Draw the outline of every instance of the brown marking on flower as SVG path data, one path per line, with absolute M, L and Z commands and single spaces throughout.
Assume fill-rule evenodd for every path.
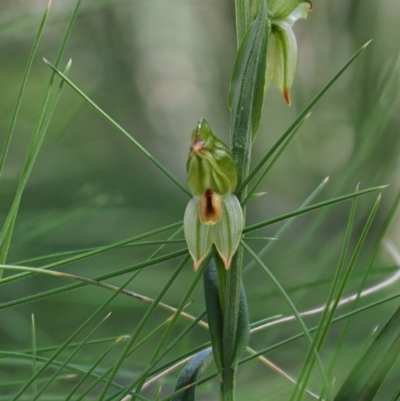
M 292 105 L 291 104 L 291 102 L 290 93 L 288 89 L 284 89 L 282 93 L 285 100 L 288 106 Z
M 221 197 L 214 191 L 210 188 L 207 188 L 203 195 L 200 199 L 199 216 L 201 222 L 207 225 L 213 225 L 220 221 L 222 213 L 221 202 Z
M 205 149 L 204 142 L 201 138 L 200 135 L 197 135 L 191 146 L 191 152 L 196 153 L 197 153 Z

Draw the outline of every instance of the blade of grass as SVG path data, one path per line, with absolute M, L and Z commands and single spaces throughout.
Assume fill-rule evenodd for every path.
M 119 342 L 119 339 L 118 339 L 112 343 L 99 357 L 86 373 L 81 378 L 71 391 L 65 401 L 69 401 L 79 388 L 85 381 L 85 380 L 89 378 L 91 374 L 100 364 L 114 348 Z
M 158 360 L 159 355 L 161 354 L 166 343 L 171 333 L 177 322 L 179 316 L 185 306 L 189 300 L 189 299 L 203 275 L 203 274 L 198 274 L 196 276 L 177 309 L 177 313 L 173 317 L 162 338 L 156 348 L 150 360 L 150 365 Z M 139 394 L 147 379 L 148 375 L 144 375 L 138 383 L 135 391 Z M 205 261 L 204 264 L 206 267 L 208 261 Z M 203 267 L 202 272 L 203 273 L 204 269 Z
M 6 351 L 0 351 L 0 357 L 4 359 L 8 358 L 12 359 L 16 359 L 32 361 L 32 355 L 26 353 Z M 83 375 L 87 374 L 87 371 L 81 368 L 77 367 L 73 365 L 67 364 L 65 367 L 65 369 L 78 374 Z M 56 360 L 52 360 L 49 366 L 60 367 L 64 362 Z M 36 356 L 36 362 L 43 363 L 47 362 L 49 358 L 42 357 L 40 356 Z M 92 373 L 90 375 L 91 378 L 96 379 L 100 376 L 96 375 L 98 374 Z M 122 388 L 120 384 L 113 383 L 113 387 L 118 388 Z M 39 382 L 47 380 L 46 378 L 42 379 L 38 379 Z M 25 384 L 24 383 L 19 384 Z
M 31 69 L 40 41 L 49 12 L 51 4 L 51 0 L 50 0 L 46 8 L 40 24 L 35 38 L 33 44 L 28 60 L 24 73 L 21 86 L 18 95 L 16 104 L 13 113 L 11 120 L 10 126 L 8 131 L 0 158 L 0 177 L 1 177 L 8 153 L 13 134 L 24 93 L 28 80 Z
M 100 249 L 100 247 L 92 247 L 94 248 L 89 248 L 56 253 L 18 261 L 11 264 L 16 265 L 31 265 L 37 263 L 59 258 L 63 258 L 67 256 L 73 256 L 91 251 Z M 169 240 L 164 240 L 145 241 L 131 243 L 118 247 L 121 248 L 132 248 L 139 247 L 154 246 L 164 244 L 166 245 L 183 244 L 187 242 L 183 239 Z M 270 240 L 275 240 L 277 239 L 264 237 L 259 239 Z
M 296 319 L 304 334 L 310 346 L 312 343 L 312 339 L 308 330 L 302 318 L 298 312 L 297 309 L 286 292 L 280 284 L 279 282 L 261 260 L 243 240 L 241 240 L 241 245 L 250 255 L 257 263 L 267 275 L 278 291 L 282 296 L 285 300 L 292 312 L 296 317 Z M 327 396 L 328 401 L 332 399 L 327 378 L 321 361 L 318 352 L 314 350 L 313 354 L 319 370 L 320 374 Z
M 32 330 L 31 334 L 32 340 L 32 375 L 35 375 L 37 370 L 36 361 L 36 356 L 37 352 L 36 345 L 36 336 L 35 323 L 34 314 L 31 315 Z M 34 381 L 32 389 L 33 393 L 34 398 L 37 394 L 37 381 Z
M 163 350 L 155 362 L 150 365 L 144 372 L 142 372 L 141 376 L 126 386 L 123 390 L 119 391 L 107 399 L 106 401 L 110 401 L 119 396 L 123 397 L 131 391 L 133 387 L 137 385 L 143 377 L 148 375 L 151 370 L 164 356 L 168 354 L 171 349 L 172 349 L 190 332 L 205 315 L 205 310 L 187 327 Z
M 94 313 L 76 330 L 74 332 L 57 350 L 38 371 L 36 374 L 31 377 L 15 396 L 11 401 L 16 401 L 24 392 L 31 384 L 51 363 L 81 332 L 96 318 L 98 314 L 102 312 L 107 305 L 111 303 L 124 288 L 136 277 L 139 272 L 135 272 L 120 288 L 119 291 L 116 292 L 109 298 L 100 305 Z M 156 258 L 152 260 L 160 259 L 161 258 Z M 145 262 L 150 263 L 151 260 Z M 184 251 L 187 253 L 187 250 Z M 162 249 L 162 247 L 159 248 Z
M 134 237 L 133 237 L 102 247 L 91 250 L 50 264 L 43 266 L 42 265 L 42 269 L 51 269 L 67 264 L 100 254 L 107 251 L 116 249 L 132 242 L 138 241 L 142 239 L 147 238 L 178 227 L 182 227 L 183 223 L 182 222 L 178 222 Z M 35 273 L 24 273 L 22 274 L 0 279 L 0 284 L 4 284 L 21 278 L 30 276 Z
M 74 357 L 84 346 L 100 327 L 109 317 L 111 314 L 111 312 L 105 316 L 90 332 L 84 339 L 80 344 L 69 356 L 48 380 L 47 380 L 33 399 L 33 401 L 36 401 L 40 396 L 46 389 L 57 377 L 65 367 Z
M 353 199 L 344 240 L 338 264 L 330 289 L 324 309 L 322 314 L 311 346 L 308 351 L 301 370 L 297 380 L 299 384 L 292 392 L 291 399 L 295 397 L 299 394 L 299 398 L 301 398 L 302 389 L 308 378 L 304 379 L 309 371 L 311 374 L 311 369 L 307 370 L 311 363 L 312 353 L 309 351 L 316 349 L 319 351 L 317 344 L 320 338 L 323 327 L 326 321 L 328 312 L 331 305 L 332 299 L 336 290 L 343 267 L 348 248 L 355 216 L 358 197 Z M 359 184 L 355 190 L 359 191 Z
M 48 123 L 44 120 L 48 101 L 52 90 L 55 74 L 52 73 L 41 105 L 38 117 L 36 121 L 30 144 L 28 150 L 20 180 L 12 206 L 7 216 L 6 220 L 0 233 L 0 246 L 3 245 L 0 256 L 0 263 L 5 263 L 15 221 L 23 191 L 27 182 L 42 141 L 40 133 L 45 134 L 46 130 L 42 128 L 43 122 L 45 121 L 45 127 L 49 123 L 51 116 L 50 112 L 48 115 Z M 58 68 L 79 9 L 82 0 L 77 0 L 75 7 L 69 21 L 56 58 L 55 66 Z M 0 270 L 0 279 L 3 273 Z
M 118 391 L 113 395 L 105 400 L 109 401 L 117 397 L 123 397 L 128 394 L 128 392 L 132 390 L 132 388 L 140 384 L 142 380 L 146 380 L 150 372 L 159 361 L 184 337 L 192 328 L 196 326 L 201 319 L 205 316 L 206 312 L 204 311 L 192 322 L 183 330 L 176 337 L 171 343 L 160 352 L 155 360 L 149 364 L 145 370 L 132 382 L 130 384 L 126 385 L 123 391 Z M 206 267 L 210 261 L 212 255 L 209 255 L 204 262 L 200 270 L 197 274 L 195 279 L 186 294 L 178 308 L 178 312 L 183 309 L 189 298 L 202 276 Z M 170 331 L 174 326 L 176 321 L 175 316 L 170 325 Z M 169 334 L 169 333 L 163 337 L 166 338 Z
M 178 266 L 174 274 L 170 278 L 150 307 L 134 332 L 135 338 L 129 337 L 128 343 L 120 357 L 114 365 L 108 370 L 107 370 L 103 376 L 105 377 L 109 374 L 110 375 L 106 382 L 105 386 L 108 390 L 112 383 L 115 376 L 114 371 L 115 373 L 119 370 L 115 366 L 120 362 L 120 366 L 124 360 L 132 353 L 133 353 L 136 347 L 132 347 L 133 343 L 146 323 L 151 316 L 154 310 L 160 303 L 162 297 L 175 280 L 178 275 L 187 262 L 190 257 L 187 251 L 186 256 Z M 160 251 L 166 246 L 162 245 L 150 256 L 150 260 L 155 258 Z M 182 226 L 169 238 L 172 239 L 182 231 Z M 146 336 L 144 340 L 145 342 L 150 336 Z M 105 393 L 104 388 L 101 394 Z M 163 326 L 161 324 L 160 328 Z
M 0 263 L 5 263 L 7 257 L 10 244 L 17 215 L 23 192 L 27 183 L 35 162 L 52 116 L 58 101 L 63 85 L 61 81 L 50 105 L 50 109 L 45 120 L 43 128 L 34 133 L 31 140 L 21 176 L 18 185 L 17 191 L 5 222 L 0 233 L 0 245 L 2 245 L 0 253 Z M 68 63 L 65 72 L 67 74 L 72 64 Z M 2 275 L 2 271 L 0 269 L 0 279 Z
M 239 361 L 239 365 L 246 363 L 258 357 L 258 356 L 266 354 L 280 348 L 297 340 L 304 337 L 304 333 L 303 332 L 282 341 L 257 352 L 254 354 L 244 358 Z M 400 298 L 400 292 L 394 295 L 370 304 L 338 317 L 333 320 L 332 323 L 336 323 L 362 312 L 391 301 Z M 217 373 L 208 376 L 197 383 L 199 385 L 204 383 L 216 377 Z M 317 326 L 308 330 L 311 333 L 317 331 Z
M 310 195 L 304 202 L 300 207 L 299 210 L 304 209 L 320 192 L 324 188 L 328 181 L 329 177 L 326 177 L 322 182 Z M 275 235 L 275 237 L 280 238 L 289 227 L 293 224 L 296 219 L 296 216 L 289 218 L 287 222 L 281 227 Z M 260 258 L 266 254 L 274 244 L 274 242 L 270 242 L 264 246 L 258 254 Z M 243 268 L 243 274 L 246 274 L 256 263 L 253 259 Z M 246 240 L 246 236 L 242 239 Z
M 370 295 L 382 290 L 387 287 L 396 283 L 400 280 L 400 269 L 395 274 L 391 276 L 387 279 L 373 286 L 368 288 L 362 292 L 360 296 L 363 297 Z M 293 316 L 284 317 L 274 321 L 270 322 L 258 327 L 251 330 L 251 332 L 259 331 L 278 324 L 295 320 L 295 316 L 291 315 Z M 326 304 L 321 307 L 316 308 L 300 313 L 301 316 L 309 316 L 321 313 L 326 308 Z M 341 299 L 338 306 L 342 306 L 349 303 L 353 302 L 357 298 L 357 294 L 354 294 Z
M 285 132 L 267 153 L 257 165 L 249 174 L 240 185 L 237 190 L 239 194 L 243 188 L 245 188 L 248 184 L 261 169 L 273 154 L 296 127 L 306 115 L 310 112 L 313 107 L 319 100 L 356 59 L 365 49 L 369 45 L 370 41 L 369 41 L 358 50 L 350 59 L 328 83 L 314 98 L 298 116 L 290 126 Z
M 103 117 L 107 121 L 132 143 L 139 151 L 143 154 L 154 164 L 174 183 L 185 193 L 191 198 L 192 196 L 189 190 L 169 171 L 153 156 L 122 127 L 114 120 L 109 116 L 86 95 L 71 81 L 66 77 L 66 75 L 59 71 L 56 66 L 52 65 L 48 60 L 44 59 L 45 63 L 52 69 L 53 73 L 57 74 L 60 78 L 64 81 L 81 97 Z
M 290 134 L 285 141 L 271 162 L 259 177 L 254 185 L 250 190 L 246 197 L 242 202 L 242 206 L 247 205 L 248 201 L 252 199 L 254 195 L 266 176 L 278 160 L 297 133 L 302 127 L 309 117 L 310 113 L 304 117 Z
M 385 188 L 387 186 L 378 186 L 380 187 L 375 187 L 338 197 L 306 207 L 277 217 L 272 219 L 268 220 L 246 227 L 243 231 L 243 233 L 251 232 L 269 225 L 271 225 L 289 218 L 310 212 L 319 209 L 323 208 L 327 206 L 360 196 Z
M 396 212 L 400 203 L 400 191 L 399 191 L 380 232 L 374 250 L 367 268 L 362 280 L 361 281 L 357 295 L 357 297 L 352 305 L 352 309 L 356 308 L 367 278 L 377 257 L 382 244 L 384 238 Z M 341 351 L 345 336 L 351 321 L 349 318 L 346 322 L 344 327 L 339 338 L 338 344 L 336 348 L 328 369 L 328 376 L 331 376 L 333 370 L 337 359 Z
M 117 292 L 116 292 L 101 305 L 97 309 L 72 335 L 68 338 L 46 362 L 39 371 L 37 371 L 35 375 L 32 376 L 16 395 L 12 401 L 16 401 L 24 392 L 29 386 L 52 362 L 75 338 L 78 335 L 85 329 L 108 304 L 112 302 L 121 291 L 136 277 L 139 272 L 135 272 L 120 288 Z M 152 258 L 156 255 L 158 251 L 162 250 L 163 246 L 162 246 L 149 258 Z M 176 234 L 180 232 L 180 228 L 176 233 Z
M 187 254 L 183 259 L 169 279 L 158 294 L 154 301 L 148 309 L 136 328 L 130 337 L 123 351 L 116 362 L 108 378 L 107 382 L 103 388 L 99 396 L 99 401 L 102 401 L 107 393 L 110 387 L 111 383 L 114 379 L 123 362 L 126 358 L 129 352 L 129 350 L 132 346 L 157 307 L 162 298 L 173 283 L 189 260 L 191 255 Z
M 327 304 L 328 313 L 325 322 L 321 323 L 320 337 L 315 337 L 315 349 L 319 352 L 321 349 L 338 306 L 351 273 L 353 269 L 361 250 L 377 211 L 381 200 L 381 194 L 378 198 L 373 207 L 356 246 L 347 268 L 345 272 L 336 295 L 333 301 L 333 304 Z M 310 377 L 314 362 L 307 354 L 304 366 L 304 377 L 299 378 L 300 388 L 297 398 L 296 397 L 297 388 L 292 394 L 290 401 L 295 400 L 297 401 L 301 399 L 303 395 L 305 386 L 306 386 Z M 341 255 L 344 260 L 345 255 Z M 344 263 L 342 259 L 340 263 Z M 343 250 L 346 251 L 347 247 Z
M 390 400 L 391 401 L 398 401 L 400 398 L 400 384 L 398 388 L 396 391 L 393 396 Z
M 351 401 L 355 400 L 362 401 L 372 401 L 385 379 L 390 370 L 400 354 L 400 306 L 385 325 L 366 352 L 349 374 L 344 382 L 335 398 L 335 401 Z
M 94 389 L 98 384 L 102 382 L 107 383 L 107 377 L 113 369 L 113 366 L 111 366 L 107 369 L 92 382 L 79 396 L 75 401 L 80 401 L 84 399 L 88 393 Z M 163 322 L 157 327 L 148 334 L 140 341 L 133 347 L 128 351 L 127 358 L 143 345 L 163 328 L 168 322 L 171 319 L 169 318 Z M 111 385 L 112 387 L 122 389 L 124 386 L 115 386 L 115 382 L 112 382 Z M 133 393 L 128 393 L 131 395 Z
M 184 256 L 188 253 L 187 249 L 182 249 L 156 258 L 139 263 L 110 273 L 95 277 L 93 280 L 98 281 L 104 280 L 126 274 L 132 272 L 137 271 L 150 266 L 182 256 Z M 3 309 L 40 299 L 57 294 L 83 287 L 89 284 L 86 283 L 78 283 L 50 290 L 37 294 L 17 299 L 17 300 L 7 302 L 0 305 L 0 310 Z

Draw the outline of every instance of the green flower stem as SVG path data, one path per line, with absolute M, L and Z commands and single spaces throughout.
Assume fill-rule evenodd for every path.
M 232 260 L 231 266 L 227 273 L 222 278 L 219 272 L 218 277 L 219 281 L 226 281 L 225 292 L 222 296 L 225 300 L 223 323 L 223 368 L 220 392 L 221 401 L 235 401 L 235 389 L 237 365 L 234 363 L 239 311 L 240 291 L 243 260 L 243 249 L 239 248 Z M 232 134 L 231 142 L 232 144 L 232 151 L 238 171 L 239 179 L 238 184 L 240 187 L 241 181 L 249 174 L 250 160 L 250 156 L 252 133 L 250 132 L 244 133 L 236 129 Z M 249 13 L 249 0 L 235 0 L 237 43 L 238 49 L 248 29 L 250 20 Z M 240 201 L 246 198 L 247 188 L 244 188 L 241 192 L 237 194 Z M 236 145 L 242 144 L 245 141 L 246 152 L 239 152 Z M 243 208 L 243 215 L 245 219 L 245 208 Z M 231 118 L 236 118 L 232 114 Z

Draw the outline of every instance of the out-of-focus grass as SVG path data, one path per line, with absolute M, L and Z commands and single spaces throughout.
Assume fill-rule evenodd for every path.
M 383 2 L 349 0 L 345 3 L 316 2 L 307 22 L 296 25 L 299 48 L 299 67 L 293 91 L 293 105 L 288 109 L 274 87 L 269 89 L 260 131 L 253 152 L 255 164 L 316 93 L 362 44 L 373 38 L 370 47 L 320 102 L 302 130 L 289 146 L 260 188 L 266 195 L 249 202 L 248 221 L 252 224 L 296 209 L 326 175 L 330 181 L 323 193 L 323 199 L 353 191 L 359 181 L 363 188 L 390 183 L 348 288 L 357 289 L 357 277 L 367 266 L 375 240 L 399 188 L 398 94 L 399 82 L 398 43 L 396 36 L 400 19 L 400 7 L 396 0 Z M 235 54 L 233 1 L 188 1 L 174 0 L 96 1 L 84 1 L 61 64 L 72 58 L 71 79 L 183 182 L 190 132 L 200 115 L 208 119 L 219 136 L 228 142 L 229 116 L 226 97 Z M 106 245 L 182 219 L 186 198 L 144 157 L 68 88 L 64 89 L 44 143 L 23 196 L 7 263 L 52 253 Z M 350 204 L 344 204 L 325 211 L 300 217 L 274 245 L 265 262 L 286 289 L 301 287 L 289 293 L 300 311 L 323 304 L 341 249 Z M 59 344 L 109 295 L 102 289 L 88 288 L 0 311 L 0 349 L 10 351 L 29 350 L 31 342 L 31 313 L 35 314 L 37 353 L 44 346 Z M 49 20 L 34 63 L 1 182 L 1 218 L 3 222 L 11 204 L 40 103 L 50 72 L 40 57 L 53 61 L 73 6 L 68 2 L 53 0 Z M 47 1 L 3 0 L 0 9 L 0 125 L 1 139 L 5 138 L 32 41 Z M 68 266 L 68 272 L 88 276 L 97 276 L 144 261 L 154 250 L 146 247 L 119 250 Z M 345 368 L 337 373 L 339 381 L 360 351 L 359 338 L 365 340 L 374 327 L 385 322 L 395 305 L 389 304 L 352 319 L 339 363 Z M 256 361 L 239 375 L 239 388 L 245 399 L 265 399 L 265 382 L 269 382 L 269 398 L 286 400 L 292 388 L 267 368 L 256 370 Z M 260 272 L 254 268 L 245 278 L 252 322 L 272 315 L 289 313 L 282 300 L 274 295 Z M 116 336 L 131 332 L 145 312 L 145 306 L 135 299 L 119 296 L 112 303 L 113 314 L 99 330 L 99 337 Z M 177 263 L 171 261 L 150 268 L 137 277 L 129 289 L 155 298 Z M 2 303 L 62 285 L 59 280 L 42 276 L 2 285 L 0 298 Z M 305 341 L 270 354 L 272 359 L 289 372 L 297 372 L 306 351 Z M 253 336 L 251 345 L 259 350 L 298 331 L 290 322 L 277 330 L 269 330 Z M 20 381 L 31 374 L 29 363 L 0 359 L 0 376 Z M 190 268 L 184 271 L 166 295 L 165 302 L 178 306 L 184 288 L 194 279 Z M 145 366 L 146 351 L 141 348 L 119 376 L 122 382 Z M 176 355 L 207 340 L 206 332 L 196 329 L 191 338 L 186 338 L 177 348 Z M 373 198 L 360 199 L 354 229 L 359 235 Z M 369 284 L 375 281 L 392 262 L 383 251 L 377 258 Z M 77 356 L 80 364 L 90 366 L 99 355 L 99 348 L 93 346 Z M 188 312 L 196 316 L 203 308 L 201 289 L 196 289 Z M 330 343 L 334 344 L 340 334 L 340 326 L 334 326 L 321 358 L 331 357 Z M 77 379 L 60 377 L 57 386 L 72 389 Z M 400 234 L 395 220 L 389 231 L 390 238 L 399 244 Z M 153 329 L 167 315 L 160 311 L 153 318 Z M 269 227 L 259 234 L 272 237 L 279 227 Z M 386 387 L 397 386 L 398 366 Z M 9 389 L 0 388 L 0 399 L 7 399 Z M 166 391 L 174 386 L 171 379 L 164 379 Z M 114 350 L 105 358 L 114 361 L 119 354 Z M 150 339 L 150 349 L 158 344 L 157 339 Z M 110 282 L 116 285 L 126 281 L 119 278 Z M 311 326 L 318 322 L 312 317 L 306 322 Z M 169 252 L 180 249 L 178 244 L 168 248 Z M 358 238 L 355 234 L 349 244 L 354 246 Z M 316 286 L 301 285 L 316 281 Z M 372 299 L 390 294 L 386 291 Z M 208 393 L 205 385 L 198 390 Z

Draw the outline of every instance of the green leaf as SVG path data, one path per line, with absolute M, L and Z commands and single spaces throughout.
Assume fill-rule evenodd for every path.
M 176 384 L 175 391 L 179 390 L 185 387 L 189 386 L 187 389 L 174 396 L 171 401 L 195 401 L 195 392 L 197 380 L 200 375 L 206 368 L 212 360 L 213 356 L 210 348 L 209 348 L 195 355 L 188 363 L 181 373 Z
M 109 116 L 96 104 L 85 94 L 55 66 L 45 59 L 44 58 L 44 62 L 50 67 L 52 71 L 56 74 L 65 82 L 82 98 L 94 109 L 107 121 L 123 135 L 127 139 L 143 154 L 154 164 L 173 182 L 184 192 L 189 196 L 191 196 L 190 191 L 169 171 L 136 140 L 121 126 L 114 120 Z
M 210 336 L 215 364 L 220 375 L 222 371 L 222 351 L 223 329 L 223 316 L 221 306 L 218 284 L 218 280 L 216 268 L 214 260 L 212 260 L 208 266 L 203 276 L 204 292 L 209 328 Z
M 265 221 L 247 227 L 242 231 L 245 233 L 253 231 L 269 225 L 271 225 L 286 219 L 296 216 L 334 204 L 350 199 L 364 195 L 371 192 L 385 188 L 387 186 L 381 186 L 379 187 L 375 187 L 360 191 L 355 192 L 342 196 L 335 198 L 309 206 L 287 214 L 279 216 L 275 218 Z
M 42 19 L 36 36 L 33 45 L 26 67 L 15 107 L 13 113 L 11 120 L 10 126 L 5 140 L 0 158 L 0 176 L 1 176 L 7 156 L 16 123 L 23 96 L 33 62 L 43 31 L 49 12 L 50 7 L 51 3 L 49 2 Z
M 372 400 L 382 384 L 385 378 L 400 354 L 400 307 L 399 307 L 360 360 L 353 369 L 345 381 L 335 398 L 334 401 L 368 401 Z
M 249 29 L 242 43 L 238 52 L 230 85 L 228 101 L 232 116 L 231 121 L 231 133 L 242 132 L 241 137 L 250 136 L 253 141 L 258 130 L 264 94 L 264 89 L 266 66 L 266 58 L 270 29 L 266 11 L 266 1 L 262 0 L 260 7 L 260 11 L 256 19 Z M 241 148 L 245 145 L 233 144 L 232 149 L 239 147 Z
M 237 364 L 238 360 L 246 349 L 248 345 L 250 336 L 250 327 L 248 310 L 246 296 L 244 287 L 241 281 L 240 289 L 239 312 L 237 328 L 236 339 L 235 352 L 234 357 L 233 364 Z

